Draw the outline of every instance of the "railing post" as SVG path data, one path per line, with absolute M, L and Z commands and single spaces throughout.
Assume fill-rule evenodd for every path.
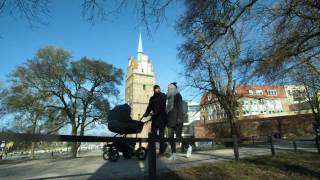
M 185 153 L 185 145 L 188 143 L 186 141 L 182 140 L 181 143 L 181 153 Z
M 239 161 L 240 157 L 239 159 L 239 153 L 238 140 L 237 135 L 233 135 L 233 144 L 234 152 L 235 160 L 238 161 Z
M 294 138 L 293 143 L 294 151 L 297 152 L 297 145 L 295 140 Z
M 320 152 L 320 146 L 319 141 L 319 137 L 318 132 L 315 139 L 316 146 L 318 151 L 319 154 Z
M 214 140 L 211 141 L 212 144 L 211 145 L 213 150 L 215 144 L 214 141 Z
M 270 147 L 272 155 L 275 155 L 275 151 L 274 147 L 273 140 L 272 136 L 267 137 L 269 138 Z
M 320 145 L 319 141 L 320 137 L 319 138 L 320 134 L 320 123 L 316 123 L 314 124 L 315 136 L 316 134 L 315 140 L 315 144 L 318 151 L 319 154 L 320 152 Z
M 149 151 L 148 160 L 148 175 L 149 175 L 148 179 L 151 180 L 155 180 L 156 178 L 156 150 L 155 139 L 156 135 L 152 132 L 151 131 L 148 135 L 148 147 Z

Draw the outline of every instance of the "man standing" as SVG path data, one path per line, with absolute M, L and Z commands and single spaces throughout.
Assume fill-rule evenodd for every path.
M 161 138 L 165 137 L 164 136 L 164 131 L 166 124 L 166 95 L 163 93 L 162 93 L 159 85 L 156 85 L 153 87 L 154 91 L 154 95 L 149 99 L 149 103 L 145 113 L 144 112 L 144 117 L 147 117 L 150 113 L 152 110 L 152 117 L 151 132 L 155 133 L 156 134 Z M 165 151 L 165 145 L 164 143 L 160 143 L 160 146 L 159 155 L 163 155 Z
M 182 97 L 177 88 L 177 86 L 175 82 L 170 84 L 169 83 L 168 89 L 167 96 L 166 94 L 167 101 L 167 105 L 166 109 L 167 115 L 167 122 L 168 132 L 169 138 L 174 138 L 175 135 L 177 139 L 178 138 L 181 138 L 182 131 L 183 125 L 183 120 Z M 175 141 L 170 143 L 172 153 L 169 159 L 169 160 L 173 160 L 176 159 L 176 145 Z

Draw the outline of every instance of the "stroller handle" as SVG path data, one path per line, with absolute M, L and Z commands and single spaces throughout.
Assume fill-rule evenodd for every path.
M 139 122 L 143 122 L 142 121 L 144 117 L 142 116 L 139 120 Z M 147 123 L 153 120 L 151 119 L 142 123 Z

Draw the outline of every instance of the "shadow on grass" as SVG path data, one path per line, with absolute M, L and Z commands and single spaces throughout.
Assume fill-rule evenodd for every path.
M 290 159 L 286 159 L 284 160 L 280 157 L 281 155 L 276 156 L 271 158 L 265 158 L 261 157 L 252 159 L 245 159 L 244 162 L 252 163 L 259 166 L 263 166 L 266 168 L 270 167 L 279 169 L 279 170 L 291 173 L 297 173 L 301 175 L 308 176 L 317 177 L 315 178 L 320 178 L 320 172 L 309 168 L 310 167 L 306 167 L 309 166 L 313 163 L 309 162 L 308 161 L 308 165 L 305 165 L 301 164 L 299 159 L 298 158 L 295 162 L 294 156 L 295 154 L 293 153 L 289 153 L 293 156 Z M 274 159 L 276 158 L 280 158 L 280 159 Z M 306 159 L 308 158 L 307 156 Z M 318 160 L 313 160 L 316 161 Z M 319 164 L 318 167 L 320 164 L 320 162 Z
M 190 180 L 207 179 L 231 179 L 231 176 L 225 170 L 223 167 L 218 167 L 214 166 L 216 167 L 211 167 L 209 168 L 203 167 L 204 171 L 206 171 L 206 173 L 203 173 L 203 171 L 199 171 L 196 169 L 189 168 L 185 169 L 182 169 L 174 171 L 170 171 L 166 173 L 160 174 L 157 178 L 157 179 L 162 180 L 162 179 L 169 180 L 182 180 L 186 179 Z
M 233 161 L 225 162 L 212 162 L 206 163 L 196 166 L 179 169 L 173 172 L 171 171 L 167 173 L 161 175 L 161 179 L 191 179 L 189 180 L 198 179 L 248 179 L 264 179 L 264 177 L 268 177 L 271 179 L 320 179 L 320 158 L 317 154 L 307 153 L 290 153 L 281 153 L 274 157 L 270 156 L 261 156 L 246 158 L 238 162 Z

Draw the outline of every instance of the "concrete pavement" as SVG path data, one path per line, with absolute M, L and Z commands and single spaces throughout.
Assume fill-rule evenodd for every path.
M 55 159 L 35 160 L 0 163 L 0 179 L 16 180 L 17 179 L 121 179 L 133 177 L 136 178 L 146 176 L 148 172 L 147 158 L 145 161 L 138 161 L 135 156 L 129 160 L 122 158 L 115 162 L 104 161 L 101 156 L 87 156 L 75 159 Z M 157 158 L 157 171 L 159 172 L 176 170 L 178 168 L 198 165 L 202 163 L 223 160 L 233 160 L 233 149 L 224 149 L 222 150 L 206 151 L 194 152 L 191 158 L 185 158 L 183 154 L 177 154 L 177 159 L 173 161 L 169 161 L 167 157 L 161 157 Z M 254 155 L 259 155 L 270 154 L 270 150 L 263 148 L 240 148 L 240 157 L 242 158 Z
M 96 151 L 92 151 L 82 154 L 80 158 L 73 159 L 63 158 L 51 159 L 29 160 L 18 160 L 0 161 L 0 179 L 12 180 L 21 179 L 95 179 L 112 179 L 141 178 L 147 175 L 148 171 L 148 160 L 140 161 L 135 157 L 129 160 L 125 159 L 122 157 L 116 162 L 111 162 L 103 160 L 102 155 L 102 151 L 98 150 Z M 169 161 L 167 157 L 157 157 L 157 172 L 173 171 L 178 168 L 185 167 L 195 166 L 202 163 L 219 161 L 224 160 L 231 160 L 234 158 L 233 153 L 233 149 L 223 149 L 219 150 L 203 151 L 193 152 L 193 153 L 191 158 L 187 158 L 182 154 L 177 153 L 177 159 L 173 161 Z M 261 155 L 269 155 L 272 153 L 267 145 L 260 145 L 253 147 L 244 147 L 240 148 L 240 158 Z M 293 150 L 292 142 L 286 141 L 281 141 L 277 140 L 275 143 L 276 153 L 285 150 Z M 306 142 L 303 144 L 298 144 L 298 150 L 311 151 L 316 152 L 316 150 L 313 142 Z

